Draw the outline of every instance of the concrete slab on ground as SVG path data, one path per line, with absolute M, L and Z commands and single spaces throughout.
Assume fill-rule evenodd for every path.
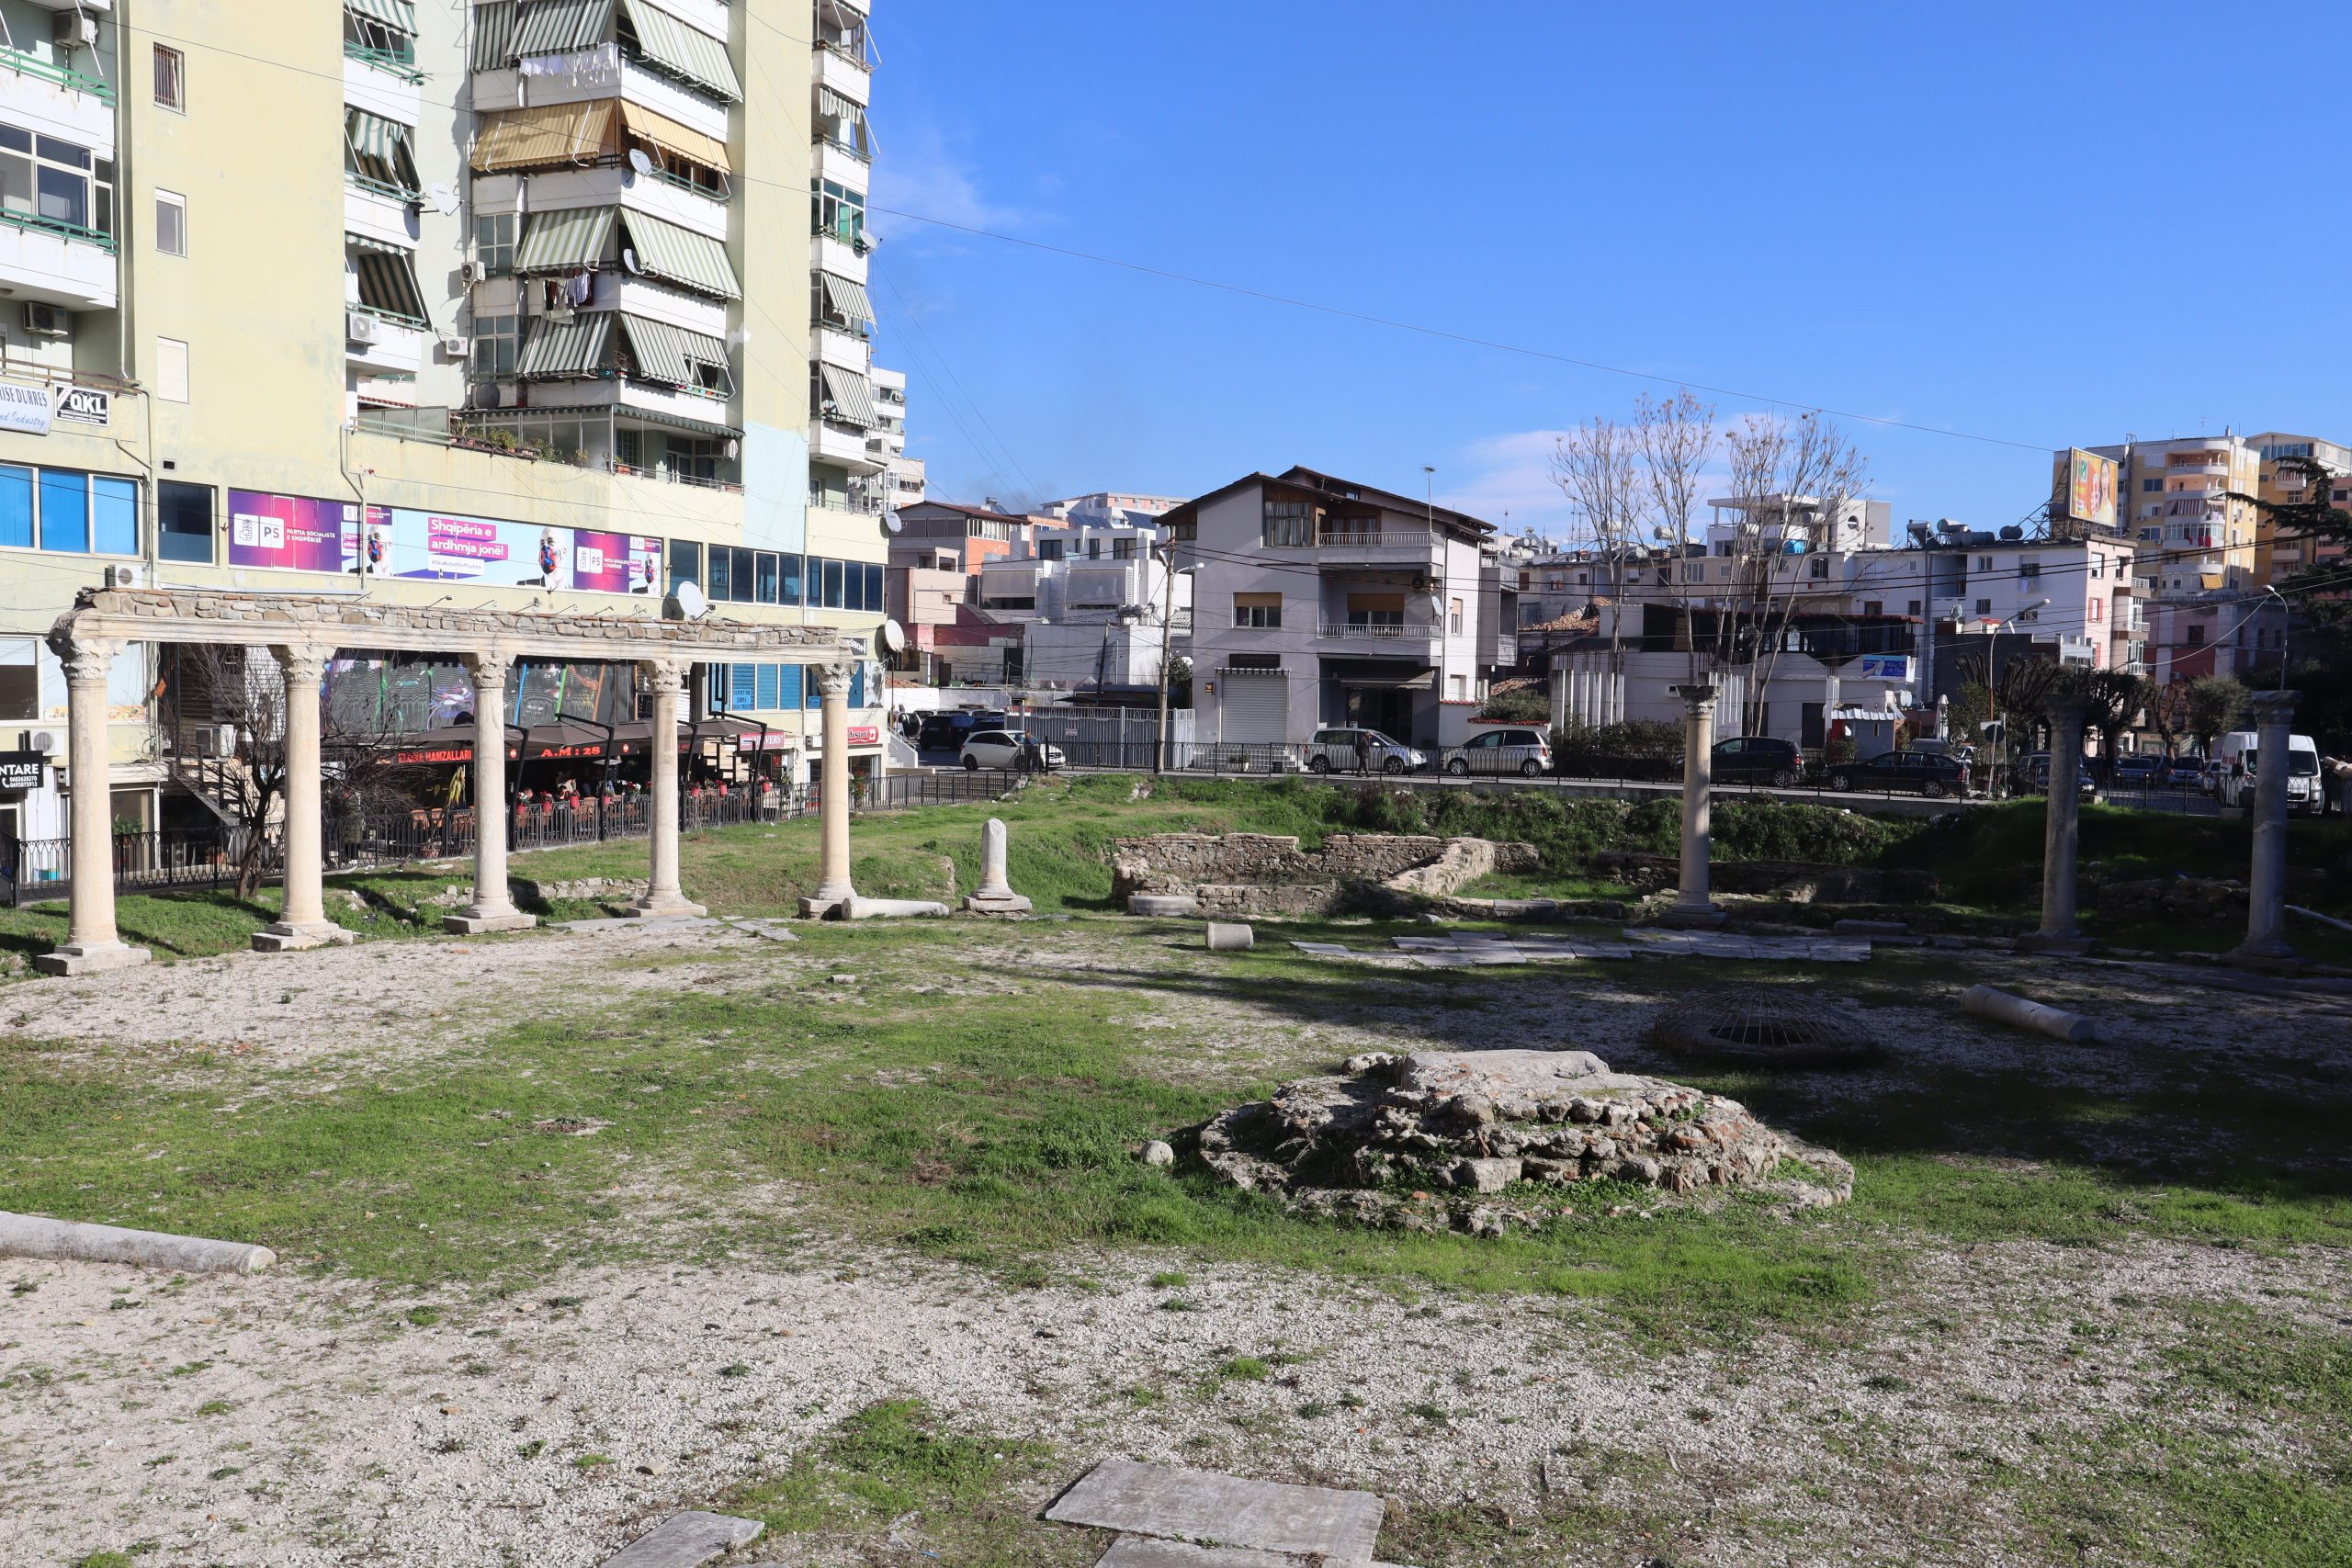
M 561 929 L 590 933 L 616 931 L 639 931 L 654 928 L 703 929 L 718 926 L 722 921 L 704 916 L 657 916 L 643 917 L 614 917 L 589 919 L 561 922 Z
M 1347 1564 L 1329 1558 L 1242 1549 L 1206 1547 L 1135 1536 L 1122 1536 L 1098 1562 L 1097 1568 L 1397 1568 L 1386 1563 Z
M 603 1568 L 704 1568 L 729 1552 L 756 1540 L 765 1529 L 762 1521 L 706 1512 L 687 1512 L 672 1516 L 604 1563 Z
M 1341 1563 L 1369 1562 L 1384 1516 L 1384 1506 L 1376 1494 L 1265 1482 L 1114 1459 L 1098 1465 L 1045 1511 L 1050 1520 L 1190 1542 L 1304 1555 L 1319 1554 Z
M 786 942 L 797 942 L 800 939 L 783 919 L 729 918 L 725 923 L 740 931 L 768 940 Z

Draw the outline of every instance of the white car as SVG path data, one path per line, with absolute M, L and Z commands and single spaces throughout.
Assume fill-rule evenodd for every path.
M 1444 771 L 1456 777 L 1473 773 L 1509 774 L 1535 777 L 1551 772 L 1552 753 L 1545 732 L 1531 728 L 1485 731 L 1445 755 Z
M 1426 753 L 1395 740 L 1377 729 L 1349 727 L 1317 729 L 1306 748 L 1306 766 L 1311 773 L 1377 772 L 1393 774 L 1420 772 L 1430 764 Z
M 1030 743 L 1020 734 L 1001 729 L 977 730 L 966 738 L 961 752 L 962 767 L 970 772 L 984 768 L 1017 769 L 1024 765 L 1024 757 Z M 1035 742 L 1035 761 L 1048 772 L 1064 765 L 1065 756 L 1057 746 Z

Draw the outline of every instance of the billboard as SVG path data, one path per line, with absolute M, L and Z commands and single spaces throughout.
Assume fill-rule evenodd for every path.
M 1863 654 L 1860 660 L 1860 677 L 1864 680 L 1877 680 L 1894 682 L 1908 682 L 1911 679 L 1911 660 L 1909 655 L 1880 654 Z
M 2116 461 L 2079 448 L 2070 448 L 2056 455 L 2052 499 L 2053 513 L 2096 527 L 2113 530 L 2118 523 L 2119 467 Z
M 356 571 L 364 557 L 369 575 L 653 596 L 662 579 L 662 540 L 652 536 L 517 523 L 411 508 L 370 506 L 363 531 L 357 503 L 231 491 L 230 565 L 340 573 Z

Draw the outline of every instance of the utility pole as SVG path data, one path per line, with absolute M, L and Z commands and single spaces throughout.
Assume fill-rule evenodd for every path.
M 1165 580 L 1160 674 L 1153 773 L 1157 775 L 1164 773 L 1166 764 L 1171 679 L 1173 583 L 1175 574 L 1173 538 L 1156 547 L 1162 560 Z

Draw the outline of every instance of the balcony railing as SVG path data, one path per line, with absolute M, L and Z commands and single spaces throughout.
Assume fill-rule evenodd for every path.
M 109 254 L 117 253 L 118 243 L 114 236 L 102 231 L 62 220 L 47 218 L 34 213 L 0 209 L 0 222 L 23 230 L 54 234 L 66 239 L 92 244 Z
M 1317 536 L 1315 548 L 1336 550 L 1427 550 L 1433 543 L 1433 536 L 1425 531 L 1412 532 L 1396 532 L 1338 530 L 1326 530 Z
M 373 48 L 346 39 L 343 50 L 345 57 L 393 75 L 413 85 L 425 81 L 425 73 L 415 66 L 413 58 L 405 59 L 390 51 Z
M 526 461 L 548 461 L 587 470 L 740 493 L 741 481 L 693 473 L 674 467 L 649 467 L 623 462 L 612 452 L 569 451 L 514 437 L 496 425 L 483 422 L 469 427 L 458 412 L 434 408 L 362 411 L 353 419 L 352 427 L 364 433 Z
M 1325 621 L 1319 624 L 1318 635 L 1325 638 L 1350 640 L 1399 641 L 1427 641 L 1443 636 L 1442 627 L 1435 622 L 1391 623 L 1387 622 Z
M 109 104 L 116 102 L 116 92 L 111 85 L 101 80 L 68 67 L 55 64 L 14 48 L 0 46 L 0 69 L 11 70 L 20 75 L 32 76 L 73 91 L 85 94 Z

